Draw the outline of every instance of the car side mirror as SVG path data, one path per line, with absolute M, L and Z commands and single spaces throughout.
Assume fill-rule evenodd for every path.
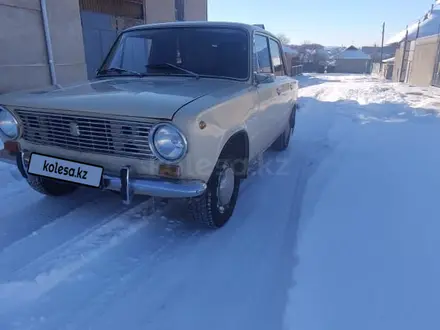
M 254 72 L 254 81 L 256 85 L 263 84 L 271 83 L 275 81 L 274 75 L 270 73 L 260 73 Z

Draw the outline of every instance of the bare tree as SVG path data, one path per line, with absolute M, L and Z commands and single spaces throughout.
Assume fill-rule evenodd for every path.
M 284 33 L 281 33 L 277 35 L 278 39 L 282 42 L 281 43 L 286 45 L 290 43 L 290 38 L 285 35 Z

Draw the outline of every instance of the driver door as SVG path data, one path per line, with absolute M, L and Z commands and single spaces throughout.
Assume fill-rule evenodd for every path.
M 267 75 L 267 79 L 259 82 L 256 86 L 259 103 L 258 121 L 259 141 L 259 152 L 263 151 L 269 147 L 275 139 L 273 126 L 276 125 L 275 109 L 277 106 L 279 94 L 277 89 L 278 85 L 274 73 L 271 58 L 269 40 L 268 36 L 261 34 L 255 34 L 254 41 L 254 71 L 258 74 L 262 74 Z

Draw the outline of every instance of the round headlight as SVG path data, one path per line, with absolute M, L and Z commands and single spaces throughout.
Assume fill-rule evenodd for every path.
M 184 157 L 186 153 L 187 149 L 187 143 L 186 139 L 182 133 L 174 126 L 170 124 L 165 123 L 161 123 L 154 127 L 150 133 L 150 145 L 155 156 L 161 160 L 165 162 L 174 162 L 178 161 Z
M 15 118 L 9 111 L 2 107 L 0 107 L 0 131 L 8 138 L 15 139 L 18 137 L 19 133 L 19 126 L 17 121 Z

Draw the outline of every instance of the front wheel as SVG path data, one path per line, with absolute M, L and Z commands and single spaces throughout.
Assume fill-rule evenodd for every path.
M 196 221 L 210 228 L 216 229 L 224 226 L 231 217 L 237 201 L 240 184 L 240 179 L 235 170 L 234 166 L 230 160 L 219 160 L 209 181 L 205 193 L 199 197 L 191 199 L 189 205 L 192 216 Z
M 55 197 L 68 195 L 74 192 L 77 188 L 77 186 L 72 184 L 61 182 L 46 178 L 32 175 L 28 175 L 27 180 L 28 184 L 36 191 L 42 194 Z

